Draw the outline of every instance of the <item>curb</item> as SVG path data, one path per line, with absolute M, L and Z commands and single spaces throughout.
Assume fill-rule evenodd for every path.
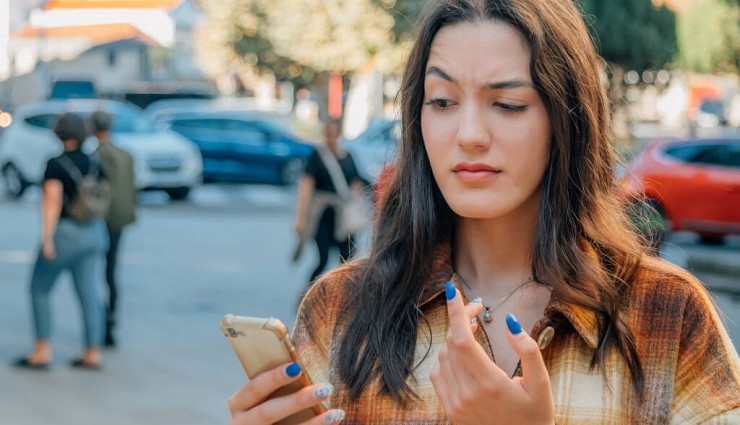
M 738 255 L 737 263 L 733 264 L 725 261 L 717 261 L 716 259 L 703 256 L 690 256 L 688 259 L 688 270 L 694 273 L 708 273 L 722 275 L 740 280 L 740 255 Z M 740 291 L 740 284 L 738 287 L 738 291 Z

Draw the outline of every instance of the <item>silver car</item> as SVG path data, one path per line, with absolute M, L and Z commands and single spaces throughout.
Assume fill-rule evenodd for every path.
M 374 184 L 379 174 L 388 166 L 394 163 L 396 157 L 397 145 L 400 138 L 401 130 L 399 121 L 382 119 L 371 122 L 367 129 L 355 138 L 343 142 L 343 146 L 353 157 L 360 177 L 368 184 Z
M 139 190 L 164 190 L 173 199 L 183 199 L 187 197 L 191 189 L 201 183 L 203 164 L 199 149 L 191 142 L 173 131 L 158 127 L 136 106 L 112 100 L 86 99 L 69 100 L 50 100 L 18 108 L 15 112 L 13 124 L 4 131 L 0 138 L 0 170 L 4 177 L 5 190 L 10 197 L 20 197 L 28 186 L 41 183 L 47 160 L 62 153 L 62 145 L 52 131 L 57 118 L 64 112 L 77 113 L 84 117 L 99 109 L 110 113 L 113 117 L 112 140 L 116 145 L 130 153 L 134 159 L 136 185 Z M 90 152 L 95 149 L 96 140 L 92 138 L 83 144 L 83 150 Z

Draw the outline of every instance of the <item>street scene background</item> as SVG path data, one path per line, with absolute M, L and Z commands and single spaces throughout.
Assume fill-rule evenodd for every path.
M 120 267 L 121 302 L 117 348 L 105 351 L 102 372 L 73 370 L 65 363 L 77 354 L 82 336 L 79 324 L 79 310 L 68 275 L 61 279 L 53 293 L 55 361 L 49 373 L 12 369 L 9 362 L 25 353 L 33 343 L 28 283 L 39 240 L 38 194 L 30 193 L 20 202 L 0 201 L 0 279 L 3 295 L 0 302 L 0 417 L 2 424 L 33 425 L 128 424 L 222 424 L 228 421 L 227 397 L 244 383 L 246 378 L 219 327 L 220 318 L 226 313 L 278 318 L 292 329 L 296 299 L 312 267 L 315 253 L 311 251 L 296 265 L 289 261 L 295 241 L 292 231 L 294 190 L 256 185 L 206 185 L 198 189 L 189 201 L 172 204 L 162 193 L 141 194 L 140 218 L 123 240 Z M 670 237 L 664 256 L 687 268 L 693 259 L 697 274 L 710 288 L 736 347 L 740 346 L 740 239 L 732 239 L 723 247 L 701 247 L 692 234 L 681 234 Z
M 318 258 L 312 245 L 300 260 L 293 264 L 296 187 L 307 156 L 321 139 L 321 121 L 341 117 L 343 148 L 351 152 L 369 195 L 380 174 L 392 163 L 399 134 L 397 103 L 401 72 L 416 18 L 427 0 L 358 0 L 339 2 L 316 0 L 0 0 L 0 301 L 0 425 L 60 425 L 227 424 L 227 399 L 247 380 L 219 326 L 224 314 L 276 317 L 292 329 L 298 299 Z M 711 292 L 735 346 L 740 347 L 740 113 L 740 0 L 579 0 L 603 63 L 602 75 L 612 110 L 612 128 L 619 152 L 629 163 L 657 142 L 687 138 L 693 148 L 717 145 L 722 155 L 715 163 L 685 160 L 680 167 L 701 167 L 691 188 L 708 194 L 708 183 L 719 181 L 723 194 L 708 200 L 705 211 L 719 211 L 731 219 L 701 235 L 687 231 L 667 232 L 660 255 L 697 275 Z M 115 349 L 104 349 L 102 371 L 69 368 L 83 341 L 78 301 L 68 274 L 61 277 L 52 293 L 54 362 L 47 373 L 10 366 L 34 345 L 29 282 L 41 239 L 40 182 L 46 161 L 62 150 L 50 128 L 63 110 L 86 114 L 104 104 L 127 129 L 114 129 L 113 142 L 135 156 L 139 207 L 137 222 L 123 232 L 118 269 L 120 300 Z M 357 239 L 362 257 L 371 228 Z M 669 225 L 664 207 L 653 224 Z M 337 254 L 331 253 L 330 268 L 337 264 Z M 701 204 L 690 199 L 677 205 Z

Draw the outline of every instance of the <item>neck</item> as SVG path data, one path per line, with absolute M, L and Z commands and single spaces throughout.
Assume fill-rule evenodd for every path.
M 76 140 L 70 139 L 63 141 L 64 152 L 68 152 L 75 151 L 79 149 L 80 145 Z
M 537 208 L 531 208 L 525 212 L 519 210 L 504 217 L 493 219 L 461 219 L 457 230 L 453 263 L 456 271 L 472 288 L 482 295 L 499 297 L 526 282 L 532 275 L 532 253 L 537 215 Z
M 96 136 L 100 144 L 104 144 L 109 142 L 110 138 L 108 133 L 97 133 Z

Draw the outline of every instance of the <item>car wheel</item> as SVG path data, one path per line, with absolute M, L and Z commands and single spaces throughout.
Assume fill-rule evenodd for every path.
M 701 234 L 700 237 L 700 241 L 699 239 L 700 244 L 709 245 L 721 245 L 724 243 L 724 239 L 723 235 L 711 234 Z
M 6 193 L 12 198 L 19 198 L 28 186 L 28 182 L 23 177 L 19 170 L 12 164 L 8 164 L 2 169 L 4 180 Z
M 300 179 L 303 174 L 304 170 L 304 162 L 299 158 L 289 158 L 283 166 L 281 173 L 281 182 L 286 185 L 293 185 Z
M 175 188 L 172 188 L 164 190 L 172 200 L 183 200 L 187 198 L 189 194 L 191 187 L 179 187 Z

